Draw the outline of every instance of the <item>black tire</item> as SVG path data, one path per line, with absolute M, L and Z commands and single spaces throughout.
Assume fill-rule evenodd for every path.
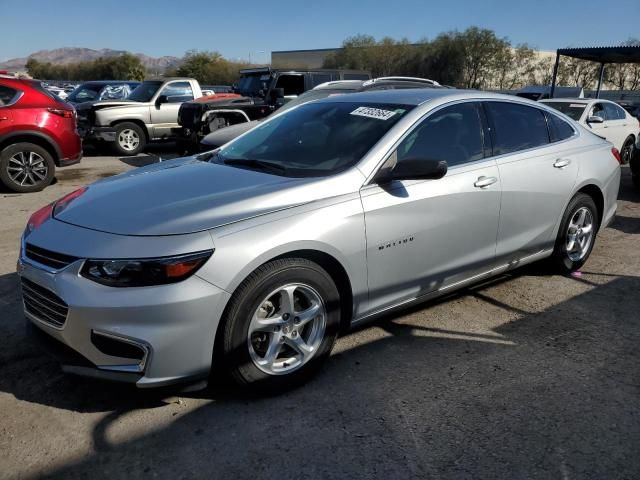
M 55 173 L 55 163 L 53 157 L 47 150 L 40 146 L 32 143 L 22 142 L 8 146 L 0 152 L 0 181 L 8 188 L 13 191 L 21 193 L 27 193 L 41 191 L 53 181 Z M 22 162 L 23 160 L 28 163 L 31 157 L 33 164 L 26 167 L 24 178 L 15 168 L 22 168 L 17 162 Z
M 620 152 L 621 162 L 624 165 L 629 164 L 634 153 L 635 143 L 634 137 L 630 135 L 625 141 Z
M 117 154 L 123 156 L 133 156 L 143 151 L 146 145 L 146 134 L 142 127 L 132 122 L 123 122 L 116 125 L 116 139 L 114 143 L 114 148 Z
M 340 324 L 340 299 L 338 291 L 330 275 L 318 264 L 302 258 L 287 258 L 272 261 L 260 267 L 247 278 L 236 290 L 227 308 L 220 328 L 223 328 L 222 350 L 223 362 L 232 379 L 241 387 L 258 393 L 277 393 L 299 385 L 311 378 L 330 354 L 336 339 Z M 325 326 L 324 335 L 315 352 L 306 363 L 289 373 L 277 374 L 269 374 L 260 369 L 251 357 L 249 342 L 249 328 L 251 319 L 265 298 L 273 291 L 291 283 L 298 283 L 311 286 L 323 301 L 325 309 Z
M 555 269 L 564 274 L 568 274 L 578 270 L 585 264 L 589 257 L 594 246 L 599 226 L 599 221 L 598 211 L 594 201 L 589 195 L 582 193 L 578 193 L 571 200 L 563 216 L 558 233 L 553 253 L 551 259 Z M 572 260 L 569 256 L 567 249 L 568 232 L 570 223 L 572 219 L 581 208 L 587 208 L 591 214 L 593 221 L 593 234 L 587 250 L 583 257 L 578 260 Z

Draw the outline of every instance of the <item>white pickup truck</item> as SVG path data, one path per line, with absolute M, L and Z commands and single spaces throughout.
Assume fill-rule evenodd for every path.
M 77 105 L 78 129 L 85 142 L 95 141 L 112 143 L 117 153 L 124 156 L 137 155 L 149 142 L 174 139 L 181 129 L 178 124 L 178 112 L 181 104 L 202 96 L 201 88 L 197 80 L 190 78 L 165 78 L 156 80 L 144 80 L 125 100 L 90 102 Z

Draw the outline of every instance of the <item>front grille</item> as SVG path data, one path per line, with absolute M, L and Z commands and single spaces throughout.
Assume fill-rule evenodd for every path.
M 44 322 L 61 328 L 65 323 L 68 312 L 68 305 L 58 296 L 49 290 L 23 277 L 21 280 L 23 303 L 26 311 L 40 320 Z
M 72 256 L 50 251 L 27 243 L 25 246 L 25 254 L 27 258 L 44 265 L 57 269 L 61 269 L 78 260 L 78 258 Z

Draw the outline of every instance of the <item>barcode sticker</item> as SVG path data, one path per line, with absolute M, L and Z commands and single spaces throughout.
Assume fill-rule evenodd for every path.
M 350 113 L 351 115 L 355 115 L 369 118 L 373 118 L 381 120 L 387 120 L 397 113 L 394 111 L 390 111 L 376 108 L 368 107 L 358 107 L 358 108 Z

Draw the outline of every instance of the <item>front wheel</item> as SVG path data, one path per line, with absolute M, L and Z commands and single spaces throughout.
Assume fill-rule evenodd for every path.
M 571 273 L 581 268 L 589 257 L 594 245 L 597 231 L 599 227 L 597 208 L 592 198 L 584 193 L 577 193 L 570 202 L 563 217 L 556 241 L 552 259 L 556 267 L 563 273 Z
M 138 154 L 144 149 L 146 142 L 146 135 L 142 128 L 137 124 L 130 122 L 124 122 L 116 125 L 116 134 L 115 149 L 118 154 L 124 156 L 133 156 Z
M 329 274 L 318 264 L 302 258 L 292 258 L 272 261 L 259 268 L 240 286 L 231 300 L 224 319 L 223 356 L 232 377 L 239 385 L 262 391 L 277 392 L 297 385 L 309 379 L 328 356 L 335 342 L 340 322 L 340 303 L 337 289 Z

